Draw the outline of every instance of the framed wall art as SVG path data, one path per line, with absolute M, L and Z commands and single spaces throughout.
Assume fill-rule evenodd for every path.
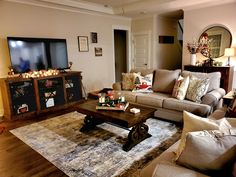
M 102 56 L 102 48 L 100 47 L 95 47 L 95 56 Z
M 78 36 L 78 41 L 79 51 L 82 52 L 88 52 L 89 51 L 88 42 L 88 37 L 86 36 Z
M 91 32 L 91 42 L 93 43 L 97 43 L 98 42 L 97 37 L 97 33 L 95 32 Z

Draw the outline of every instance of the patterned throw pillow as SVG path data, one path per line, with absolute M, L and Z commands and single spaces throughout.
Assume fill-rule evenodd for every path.
M 148 74 L 144 76 L 139 75 L 135 75 L 137 76 L 135 79 L 135 89 L 134 87 L 133 92 L 144 92 L 146 93 L 153 92 L 151 88 L 152 88 L 152 86 L 153 74 Z
M 179 99 L 179 100 L 183 100 L 184 99 L 187 92 L 187 91 L 189 84 L 189 76 L 185 77 L 185 78 L 181 76 L 178 76 L 180 77 L 176 80 L 174 88 L 172 94 L 173 97 Z
M 200 104 L 202 96 L 204 96 L 207 92 L 209 85 L 209 80 L 208 78 L 202 79 L 198 78 L 195 76 L 191 75 L 190 78 L 190 80 L 186 95 L 186 98 L 195 102 L 199 102 Z
M 125 90 L 132 90 L 134 87 L 134 80 L 135 82 L 134 74 L 132 73 L 122 73 L 122 89 Z
M 125 90 L 133 90 L 135 87 L 136 78 L 140 76 L 140 73 L 122 73 L 122 89 Z

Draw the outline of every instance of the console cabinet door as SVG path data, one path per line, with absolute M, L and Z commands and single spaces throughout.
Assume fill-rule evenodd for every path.
M 36 111 L 36 103 L 34 91 L 34 86 L 32 81 L 21 81 L 19 82 L 11 82 L 7 83 L 9 84 L 10 95 L 11 105 L 12 114 L 14 115 L 18 115 L 30 112 Z
M 42 79 L 38 80 L 38 90 L 40 102 L 40 106 L 41 110 L 47 109 L 48 108 L 65 104 L 64 93 L 63 81 L 62 77 L 57 77 L 53 78 L 47 79 Z
M 81 84 L 81 80 L 78 75 L 72 75 L 70 76 L 65 76 L 65 82 L 66 94 L 67 102 L 73 102 L 78 101 L 82 99 Z

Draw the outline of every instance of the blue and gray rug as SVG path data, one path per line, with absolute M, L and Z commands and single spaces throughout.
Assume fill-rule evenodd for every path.
M 175 124 L 151 118 L 147 120 L 146 124 L 149 125 L 149 132 L 152 136 L 134 147 L 128 152 L 122 151 L 122 146 L 125 142 L 129 131 L 104 123 L 98 126 L 95 129 L 85 133 L 79 131 L 83 123 L 84 115 L 76 112 L 72 112 L 67 114 L 22 127 L 10 131 L 13 134 L 35 150 L 69 176 L 74 177 L 106 177 L 117 176 L 122 177 L 127 176 L 132 177 L 136 176 L 144 165 L 156 157 L 180 138 L 180 128 L 175 125 Z

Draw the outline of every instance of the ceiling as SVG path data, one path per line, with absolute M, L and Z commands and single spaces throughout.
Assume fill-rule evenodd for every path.
M 46 6 L 56 8 L 71 10 L 83 10 L 96 12 L 105 14 L 125 16 L 127 17 L 136 18 L 154 14 L 160 14 L 165 16 L 169 16 L 176 17 L 183 16 L 182 10 L 186 10 L 191 9 L 200 8 L 229 3 L 236 2 L 236 0 L 5 0 L 9 1 L 29 4 L 34 5 Z

